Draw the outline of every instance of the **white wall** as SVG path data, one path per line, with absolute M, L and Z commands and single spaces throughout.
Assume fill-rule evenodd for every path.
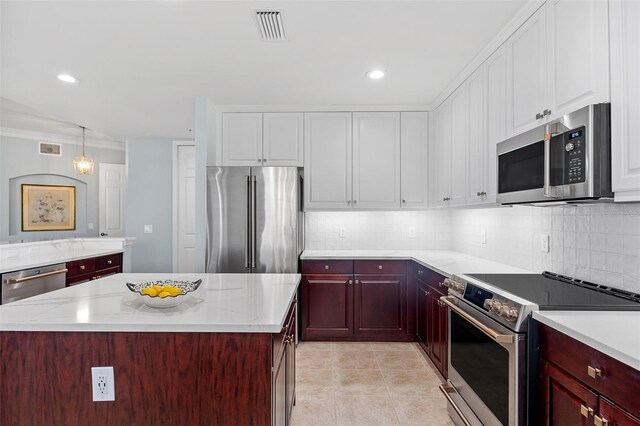
M 357 212 L 305 212 L 305 249 L 384 249 L 388 250 L 409 249 L 449 249 L 451 244 L 450 232 L 451 216 L 448 211 L 429 210 L 431 211 Z M 346 237 L 340 239 L 339 234 L 340 228 L 344 228 Z M 415 239 L 409 236 L 410 228 L 415 228 Z
M 452 211 L 452 249 L 470 254 L 538 272 L 545 270 L 633 291 L 640 292 L 640 203 L 585 206 L 571 206 L 547 208 L 533 207 L 519 207 Z M 540 234 L 550 235 L 550 251 L 544 254 L 540 248 Z M 479 237 L 481 228 L 487 232 L 487 244 L 481 244 Z

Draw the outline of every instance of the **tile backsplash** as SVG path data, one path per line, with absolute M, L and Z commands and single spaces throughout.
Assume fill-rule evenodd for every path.
M 385 249 L 389 250 L 408 249 L 450 249 L 537 272 L 546 270 L 640 293 L 640 203 L 625 204 L 608 204 L 550 207 L 532 207 L 524 206 L 478 209 L 378 212 L 306 212 L 305 217 L 305 249 Z M 541 250 L 541 235 L 549 235 L 549 253 Z M 486 244 L 480 241 L 484 230 Z
M 640 203 L 628 204 L 607 204 L 552 207 L 528 207 L 520 206 L 500 208 L 452 211 L 452 249 L 537 272 L 546 270 L 614 287 L 640 292 Z M 549 235 L 549 252 L 541 252 L 541 235 Z M 480 232 L 486 230 L 486 244 L 481 243 Z

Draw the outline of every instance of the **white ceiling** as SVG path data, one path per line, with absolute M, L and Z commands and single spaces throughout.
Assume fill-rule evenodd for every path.
M 82 124 L 95 131 L 121 139 L 156 137 L 171 138 L 192 137 L 195 96 L 207 96 L 216 104 L 323 105 L 429 105 L 457 75 L 522 7 L 526 1 L 482 0 L 448 1 L 246 1 L 238 0 L 209 2 L 11 1 L 1 1 L 1 96 L 62 120 Z M 260 7 L 282 9 L 288 40 L 284 42 L 262 42 L 251 9 Z M 375 82 L 365 78 L 365 71 L 382 67 L 388 76 Z M 80 82 L 72 86 L 58 81 L 56 75 L 63 72 L 74 75 Z

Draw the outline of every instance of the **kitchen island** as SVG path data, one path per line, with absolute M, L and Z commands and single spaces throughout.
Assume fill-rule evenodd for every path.
M 279 424 L 288 416 L 295 397 L 294 375 L 295 297 L 300 277 L 296 274 L 120 274 L 1 306 L 0 312 L 0 419 L 2 425 L 35 424 L 63 425 L 74 424 L 104 425 Z M 157 279 L 204 280 L 199 290 L 186 296 L 183 303 L 174 308 L 156 309 L 148 307 L 124 286 L 126 282 L 138 282 Z M 92 402 L 91 367 L 114 366 L 115 401 Z

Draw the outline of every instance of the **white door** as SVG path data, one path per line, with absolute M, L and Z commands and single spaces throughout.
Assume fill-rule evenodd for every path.
M 467 163 L 466 159 L 468 122 L 467 111 L 467 99 L 466 86 L 462 85 L 451 97 L 451 156 L 449 160 L 451 169 L 451 192 L 449 205 L 464 205 L 466 201 L 466 197 Z
M 119 164 L 99 163 L 99 228 L 98 232 L 100 237 L 124 237 L 124 210 L 126 179 L 126 169 L 125 165 Z
M 548 44 L 549 72 L 548 79 L 550 91 L 550 100 L 551 118 L 555 118 L 590 104 L 609 101 L 609 60 L 608 25 L 608 6 L 606 1 L 598 0 L 554 0 L 547 3 L 547 26 L 549 34 Z
M 263 165 L 268 166 L 286 166 L 303 167 L 303 113 L 263 113 Z
M 486 172 L 486 158 L 488 154 L 486 142 L 486 136 L 484 131 L 485 115 L 484 77 L 482 67 L 469 77 L 466 83 L 467 90 L 468 106 L 467 112 L 468 118 L 468 123 L 467 174 L 466 196 L 467 204 L 477 204 L 485 202 L 487 193 L 485 176 Z
M 485 191 L 487 192 L 486 199 L 487 202 L 495 202 L 497 193 L 497 143 L 504 141 L 507 137 L 507 64 L 506 49 L 501 48 L 484 63 L 486 84 L 485 97 L 486 101 L 485 118 L 484 122 L 486 131 L 486 153 L 487 157 L 485 163 L 486 168 L 485 173 Z
M 174 206 L 173 210 L 174 214 L 173 224 L 174 228 L 174 250 L 173 273 L 195 273 L 195 146 L 176 143 L 174 151 Z
M 304 169 L 305 209 L 344 209 L 351 208 L 352 195 L 351 191 L 352 171 L 352 113 L 331 112 L 329 113 L 305 113 L 305 124 Z
M 428 113 L 424 112 L 402 112 L 400 117 L 401 127 L 401 207 L 406 208 L 428 208 Z
M 436 128 L 435 133 L 436 137 L 433 142 L 435 154 L 432 165 L 436 171 L 435 205 L 439 207 L 448 206 L 451 198 L 451 100 L 447 99 L 435 112 L 436 116 Z
M 262 113 L 222 113 L 222 166 L 251 166 L 262 165 L 263 154 L 262 147 L 262 139 L 263 135 L 262 122 Z
M 640 201 L 640 41 L 640 2 L 634 1 L 621 1 L 615 0 L 610 2 L 611 22 L 611 83 L 612 179 L 612 183 L 616 201 Z
M 546 42 L 547 36 L 545 32 L 546 22 L 545 8 L 542 7 L 521 26 L 506 42 L 509 54 L 508 78 L 510 82 L 508 98 L 510 103 L 509 114 L 509 129 L 512 134 L 518 134 L 545 122 L 541 115 L 546 107 L 547 93 L 546 80 L 547 76 L 546 53 Z
M 400 207 L 400 112 L 355 112 L 353 116 L 353 208 L 372 209 L 396 208 Z

